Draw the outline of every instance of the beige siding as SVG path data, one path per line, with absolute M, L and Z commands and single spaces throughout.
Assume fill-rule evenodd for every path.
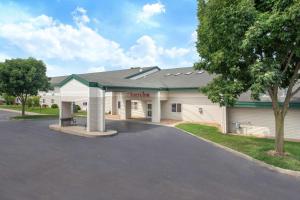
M 274 117 L 272 109 L 256 108 L 229 108 L 228 111 L 228 123 L 229 131 L 234 133 L 238 133 L 250 135 L 255 135 L 268 136 L 273 137 L 275 130 L 275 124 Z M 300 110 L 294 109 L 290 109 L 286 117 L 285 124 L 285 134 L 286 138 L 296 138 L 300 139 L 300 125 L 299 121 L 300 117 Z M 240 122 L 240 129 L 236 129 L 235 122 Z
M 147 117 L 146 116 L 147 110 L 147 102 L 143 101 L 132 100 L 132 117 L 143 118 Z M 134 108 L 134 102 L 138 103 L 137 104 L 137 109 Z
M 162 101 L 162 119 L 170 119 L 188 121 L 201 122 L 222 124 L 222 109 L 219 105 L 211 103 L 209 99 L 201 93 L 197 92 L 170 92 L 168 96 L 168 101 Z M 181 103 L 182 107 L 182 112 L 180 113 L 172 112 L 172 103 Z M 202 110 L 202 112 L 199 111 Z

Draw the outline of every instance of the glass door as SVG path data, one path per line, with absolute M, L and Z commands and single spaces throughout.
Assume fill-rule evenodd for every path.
M 152 104 L 148 104 L 147 107 L 147 117 L 150 118 L 152 117 Z

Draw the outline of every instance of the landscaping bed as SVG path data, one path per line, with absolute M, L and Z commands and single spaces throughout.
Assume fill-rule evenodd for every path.
M 300 142 L 285 142 L 285 149 L 287 156 L 282 157 L 269 155 L 268 152 L 274 149 L 274 139 L 258 138 L 254 137 L 231 135 L 227 134 L 223 134 L 215 127 L 204 125 L 189 123 L 186 123 L 175 126 L 178 128 L 188 132 L 192 134 L 222 145 L 250 156 L 256 159 L 272 165 L 278 167 L 291 170 L 300 171 Z

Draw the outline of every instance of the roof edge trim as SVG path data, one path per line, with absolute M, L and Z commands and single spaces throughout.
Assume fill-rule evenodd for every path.
M 85 85 L 89 87 L 97 87 L 101 88 L 104 87 L 100 84 L 96 82 L 90 82 L 86 80 L 75 74 L 73 74 L 69 76 L 65 79 L 56 85 L 59 87 L 62 87 L 72 80 L 76 80 Z
M 272 102 L 252 102 L 246 101 L 248 102 L 239 101 L 238 102 L 237 101 L 233 107 L 236 108 L 272 108 Z M 290 102 L 289 104 L 289 108 L 300 109 L 300 102 Z M 280 102 L 279 105 L 282 106 L 283 104 L 284 103 Z

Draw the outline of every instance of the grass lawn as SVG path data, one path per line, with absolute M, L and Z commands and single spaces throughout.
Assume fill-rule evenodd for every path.
M 58 116 L 59 114 L 59 109 L 57 108 L 48 108 L 32 107 L 30 108 L 26 107 L 26 111 L 29 112 L 41 114 L 45 115 L 47 116 L 42 116 L 38 117 L 38 115 L 28 116 L 27 115 L 24 117 L 18 116 L 14 118 L 18 119 L 29 119 L 44 118 L 48 116 L 48 117 L 52 115 L 53 116 Z M 16 110 L 21 111 L 22 109 L 23 108 L 19 105 L 0 105 L 0 108 Z M 78 113 L 74 113 L 75 116 L 85 116 L 87 115 L 86 111 L 78 111 Z
M 11 118 L 14 119 L 18 119 L 16 120 L 23 119 L 45 119 L 52 118 L 56 118 L 59 116 L 55 115 L 27 115 L 23 116 L 16 116 Z
M 284 157 L 280 157 L 268 156 L 267 152 L 274 149 L 274 139 L 269 139 L 250 137 L 245 136 L 227 135 L 220 133 L 218 129 L 214 127 L 204 125 L 188 123 L 180 124 L 175 127 L 184 130 L 193 134 L 222 145 L 238 151 L 248 155 L 256 159 L 264 162 L 281 168 L 293 170 L 300 171 L 300 143 L 296 142 L 285 142 L 285 150 L 289 155 Z
M 54 115 L 58 116 L 59 114 L 59 109 L 57 108 L 58 109 L 48 108 L 33 107 L 29 107 L 31 108 L 26 107 L 26 111 L 29 112 L 31 112 L 41 114 L 50 115 Z M 22 109 L 23 108 L 19 105 L 0 105 L 0 108 L 16 110 L 21 111 Z

